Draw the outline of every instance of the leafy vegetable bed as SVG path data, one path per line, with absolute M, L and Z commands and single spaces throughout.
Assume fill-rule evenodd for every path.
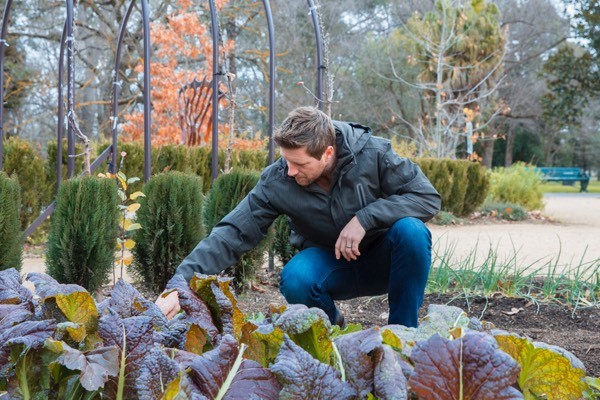
M 0 271 L 0 390 L 6 391 L 6 398 L 109 399 L 439 399 L 563 399 L 594 398 L 593 387 L 600 385 L 597 379 L 587 378 L 579 360 L 561 348 L 552 348 L 500 331 L 484 332 L 480 324 L 455 307 L 433 305 L 417 330 L 393 325 L 363 330 L 354 324 L 342 331 L 331 327 L 323 311 L 296 305 L 272 309 L 267 316 L 249 320 L 240 310 L 230 288 L 230 280 L 196 275 L 189 284 L 176 276 L 168 287 L 179 292 L 183 313 L 168 321 L 153 303 L 145 299 L 129 284 L 119 281 L 108 298 L 97 305 L 91 296 L 80 286 L 60 284 L 45 274 L 33 273 L 27 277 L 36 287 L 36 296 L 23 286 L 16 270 Z

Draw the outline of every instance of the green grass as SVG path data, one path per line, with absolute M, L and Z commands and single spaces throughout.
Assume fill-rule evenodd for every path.
M 543 193 L 578 193 L 580 189 L 580 184 L 577 182 L 571 186 L 567 185 L 564 185 L 560 182 L 546 182 L 541 184 L 541 189 Z M 590 181 L 587 190 L 591 193 L 600 193 L 600 181 L 595 179 Z
M 488 249 L 484 249 L 485 258 L 477 257 L 478 246 L 474 246 L 474 251 L 460 259 L 454 256 L 456 245 L 451 243 L 443 248 L 434 244 L 432 268 L 427 287 L 428 293 L 454 294 L 465 298 L 468 306 L 470 297 L 478 295 L 488 297 L 496 293 L 501 293 L 506 296 L 527 298 L 535 302 L 556 302 L 573 306 L 573 314 L 579 308 L 600 305 L 600 260 L 584 261 L 585 253 L 579 261 L 575 259 L 571 265 L 559 265 L 555 259 L 551 259 L 542 264 L 538 260 L 528 265 L 520 265 L 517 260 L 518 250 L 513 246 L 514 252 L 512 256 L 507 258 L 499 258 L 497 249 L 492 246 Z

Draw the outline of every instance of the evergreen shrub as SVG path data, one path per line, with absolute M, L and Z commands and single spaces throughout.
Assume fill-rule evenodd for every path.
M 146 197 L 140 198 L 140 208 L 137 212 L 137 220 L 143 228 L 134 232 L 133 240 L 137 243 L 133 249 L 134 259 L 131 270 L 135 277 L 144 281 L 153 292 L 158 293 L 163 290 L 174 274 L 177 267 L 205 235 L 202 219 L 202 209 L 204 197 L 202 193 L 202 179 L 195 175 L 174 171 L 154 176 L 145 184 L 143 191 Z
M 287 215 L 280 215 L 275 221 L 272 228 L 274 232 L 273 239 L 271 246 L 271 250 L 274 255 L 278 256 L 280 260 L 284 265 L 299 251 L 290 244 L 290 228 Z
M 46 263 L 48 274 L 61 283 L 74 283 L 84 287 L 89 291 L 95 291 L 107 282 L 114 263 L 118 223 L 118 201 L 117 187 L 113 179 L 86 176 L 81 178 L 75 178 L 61 184 L 57 197 L 56 209 L 53 213 L 46 255 Z
M 497 168 L 492 171 L 490 191 L 488 199 L 490 201 L 518 204 L 528 210 L 532 210 L 543 209 L 543 194 L 541 188 L 542 181 L 540 175 L 531 168 L 522 163 L 517 163 L 508 168 Z
M 426 158 L 416 160 L 422 170 L 442 197 L 442 210 L 453 214 L 458 217 L 467 216 L 482 205 L 487 196 L 490 180 L 489 175 L 484 167 L 477 163 L 465 160 L 438 159 Z
M 259 180 L 259 173 L 254 171 L 245 171 L 235 170 L 229 173 L 221 175 L 215 180 L 204 201 L 203 216 L 203 220 L 208 234 L 218 222 L 226 215 L 237 206 L 240 201 L 252 190 Z M 244 285 L 252 280 L 261 265 L 264 261 L 264 254 L 271 238 L 267 237 L 254 249 L 244 255 L 236 265 L 232 266 L 230 272 L 234 279 L 235 287 L 239 290 L 243 290 Z
M 48 180 L 46 176 L 45 163 L 40 154 L 32 145 L 29 141 L 13 137 L 5 141 L 4 146 L 4 156 L 3 169 L 9 176 L 15 174 L 18 178 L 21 189 L 21 199 L 20 226 L 21 230 L 25 230 L 41 213 L 42 209 L 50 203 L 52 196 L 53 185 Z
M 489 191 L 490 183 L 490 175 L 486 168 L 479 163 L 469 162 L 466 177 L 468 182 L 463 205 L 463 215 L 468 215 L 472 213 L 480 207 L 484 203 Z
M 16 174 L 11 178 L 4 172 L 0 171 L 0 270 L 5 270 L 10 268 L 14 268 L 20 272 L 22 265 L 22 245 L 21 226 L 19 217 L 21 204 L 20 186 Z

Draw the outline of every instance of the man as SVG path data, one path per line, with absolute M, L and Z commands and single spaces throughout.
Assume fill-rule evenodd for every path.
M 215 274 L 236 263 L 242 254 L 254 248 L 265 236 L 268 228 L 278 215 L 288 215 L 292 230 L 291 243 L 301 251 L 285 265 L 281 275 L 280 290 L 288 303 L 299 303 L 323 309 L 332 323 L 343 325 L 343 318 L 333 301 L 387 293 L 390 307 L 388 323 L 416 327 L 418 322 L 418 310 L 422 302 L 431 262 L 431 235 L 424 223 L 439 211 L 441 198 L 418 166 L 394 153 L 388 140 L 372 136 L 370 129 L 357 124 L 334 121 L 316 108 L 302 107 L 294 110 L 288 115 L 274 139 L 280 148 L 282 158 L 263 171 L 259 182 L 246 198 L 218 224 L 212 231 L 183 261 L 176 272 L 189 280 L 195 272 Z M 169 318 L 179 311 L 177 292 L 159 298 L 156 303 Z

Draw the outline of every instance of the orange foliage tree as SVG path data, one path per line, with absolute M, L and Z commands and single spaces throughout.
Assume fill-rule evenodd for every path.
M 191 0 L 177 0 L 178 7 L 176 12 L 166 18 L 166 22 L 157 21 L 152 23 L 150 31 L 151 41 L 154 47 L 151 65 L 152 140 L 153 145 L 178 144 L 183 142 L 181 120 L 186 112 L 180 105 L 180 91 L 193 91 L 193 81 L 201 81 L 212 73 L 212 39 L 208 27 L 202 24 Z M 196 128 L 200 133 L 198 142 L 190 143 L 202 145 L 210 142 L 212 109 L 211 96 L 204 96 L 195 107 L 205 117 L 196 119 L 201 122 Z M 124 115 L 123 140 L 128 141 L 142 140 L 143 134 L 143 111 L 137 111 Z M 223 45 L 220 51 L 224 54 L 235 44 L 230 41 Z M 216 0 L 217 9 L 222 9 L 228 0 Z M 144 66 L 140 62 L 136 68 L 141 74 Z

